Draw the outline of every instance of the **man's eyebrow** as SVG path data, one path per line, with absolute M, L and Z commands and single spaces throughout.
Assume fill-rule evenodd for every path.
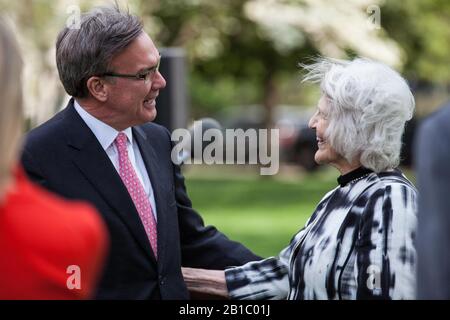
M 161 59 L 161 55 L 159 53 L 158 55 L 158 61 L 153 66 L 149 67 L 145 67 L 139 70 L 138 73 L 141 73 L 151 71 L 151 70 L 156 68 L 158 64 L 160 59 Z
M 156 65 L 151 67 L 146 67 L 139 70 L 137 73 L 143 73 L 151 71 L 151 70 L 156 68 Z

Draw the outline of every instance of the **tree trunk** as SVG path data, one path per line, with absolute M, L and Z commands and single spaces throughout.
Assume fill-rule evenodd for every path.
M 266 143 L 268 152 L 271 152 L 272 148 L 271 141 L 271 129 L 273 129 L 275 125 L 275 118 L 274 120 L 275 113 L 275 109 L 278 103 L 278 94 L 277 87 L 275 81 L 275 70 L 269 69 L 268 68 L 264 83 L 263 105 L 264 109 L 264 126 L 267 130 L 267 139 Z M 267 179 L 271 179 L 273 176 L 261 176 L 262 178 Z
M 263 105 L 264 109 L 264 122 L 265 128 L 270 129 L 274 127 L 274 118 L 275 108 L 278 102 L 278 93 L 275 81 L 275 72 L 272 70 L 268 70 L 264 83 Z

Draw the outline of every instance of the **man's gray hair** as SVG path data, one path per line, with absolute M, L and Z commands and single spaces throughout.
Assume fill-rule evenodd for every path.
M 56 61 L 60 79 L 67 93 L 73 97 L 84 98 L 88 96 L 87 81 L 90 77 L 97 75 L 101 75 L 109 71 L 111 60 L 141 34 L 143 30 L 143 26 L 141 20 L 137 17 L 121 10 L 118 6 L 113 7 L 98 7 L 81 16 L 80 29 L 66 27 L 59 33 L 56 45 Z
M 329 125 L 325 133 L 325 137 L 333 148 L 350 163 L 357 159 L 363 166 L 378 172 L 394 168 L 399 164 L 403 133 L 406 122 L 412 118 L 415 106 L 414 98 L 408 84 L 396 71 L 381 63 L 364 58 L 357 58 L 351 61 L 324 58 L 320 58 L 310 65 L 302 65 L 307 71 L 304 81 L 320 82 L 322 93 L 326 97 Z

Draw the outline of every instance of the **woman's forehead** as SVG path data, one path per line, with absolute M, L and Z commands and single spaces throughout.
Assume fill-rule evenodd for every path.
M 319 100 L 318 105 L 318 109 L 322 110 L 323 111 L 327 109 L 328 107 L 328 102 L 329 98 L 325 95 L 322 95 L 320 99 Z

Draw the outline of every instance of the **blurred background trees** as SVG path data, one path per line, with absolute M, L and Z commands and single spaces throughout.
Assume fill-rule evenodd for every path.
M 260 104 L 263 108 L 264 121 L 265 127 L 273 127 L 274 108 L 281 103 L 302 104 L 302 95 L 292 93 L 299 91 L 297 63 L 318 54 L 340 57 L 345 57 L 348 52 L 380 59 L 389 64 L 400 66 L 401 54 L 398 45 L 388 38 L 382 30 L 369 27 L 367 9 L 369 2 L 364 0 L 354 1 L 289 1 L 255 0 L 251 1 L 231 0 L 216 2 L 201 0 L 176 0 L 155 2 L 141 1 L 140 10 L 145 16 L 152 17 L 157 31 L 152 33 L 157 41 L 164 46 L 181 46 L 187 50 L 192 74 L 190 89 L 194 114 L 200 116 L 234 105 Z M 297 82 L 297 88 L 293 87 L 293 82 Z
M 319 54 L 340 58 L 362 55 L 380 60 L 400 70 L 410 81 L 413 88 L 426 93 L 424 102 L 419 97 L 418 106 L 419 114 L 426 114 L 447 97 L 450 78 L 449 66 L 450 38 L 450 2 L 443 0 L 413 0 L 409 1 L 379 0 L 328 1 L 320 0 L 229 0 L 219 1 L 197 0 L 123 0 L 118 2 L 143 18 L 146 30 L 160 47 L 183 47 L 187 51 L 189 74 L 189 91 L 192 108 L 192 118 L 214 114 L 236 105 L 261 105 L 265 126 L 273 126 L 274 109 L 281 104 L 308 106 L 315 105 L 315 89 L 299 85 L 300 73 L 297 64 Z M 74 14 L 77 6 L 83 11 L 98 5 L 109 4 L 113 1 L 61 0 L 23 0 L 15 2 L 0 0 L 1 13 L 11 17 L 15 22 L 25 56 L 26 69 L 24 79 L 27 113 L 33 126 L 50 117 L 66 100 L 63 90 L 59 83 L 54 60 L 54 45 L 57 33 Z
M 443 0 L 415 0 L 413 1 L 386 1 L 383 7 L 382 24 L 391 38 L 399 44 L 404 52 L 405 60 L 401 70 L 410 82 L 410 84 L 414 91 L 417 105 L 416 115 L 422 117 L 434 110 L 449 98 L 450 84 L 450 69 L 449 65 L 450 59 L 450 2 Z

